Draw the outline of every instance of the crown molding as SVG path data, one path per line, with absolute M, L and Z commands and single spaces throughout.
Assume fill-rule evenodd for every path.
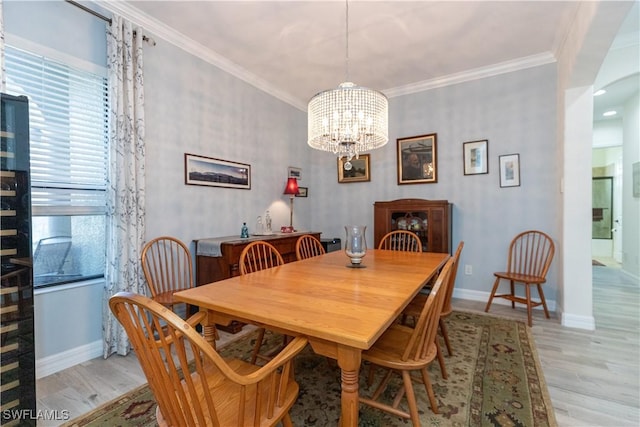
M 621 49 L 632 47 L 636 47 L 640 45 L 640 36 L 636 33 L 631 32 L 625 33 L 620 35 L 616 37 L 612 43 L 610 50 Z
M 524 57 L 488 66 L 444 76 L 393 88 L 382 90 L 389 98 L 406 95 L 437 88 L 490 77 L 556 62 L 554 55 L 549 52 L 540 54 Z
M 307 110 L 307 105 L 292 95 L 275 87 L 259 77 L 203 45 L 198 43 L 174 29 L 142 12 L 127 2 L 99 0 L 94 2 L 112 13 L 116 13 L 121 16 L 140 26 L 146 31 L 153 33 L 154 37 L 160 38 L 232 75 L 288 104 L 303 111 Z
M 283 91 L 217 53 L 161 22 L 144 13 L 127 2 L 121 1 L 97 0 L 93 2 L 112 13 L 116 13 L 140 26 L 146 31 L 153 33 L 154 37 L 160 38 L 240 79 L 262 91 L 302 111 L 307 112 L 307 104 L 289 93 Z M 387 97 L 395 97 L 489 77 L 555 62 L 556 60 L 553 54 L 549 52 L 521 58 L 480 68 L 388 89 L 382 91 Z

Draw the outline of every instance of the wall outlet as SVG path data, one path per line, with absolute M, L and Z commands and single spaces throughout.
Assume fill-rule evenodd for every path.
M 465 265 L 465 275 L 472 275 L 472 265 Z

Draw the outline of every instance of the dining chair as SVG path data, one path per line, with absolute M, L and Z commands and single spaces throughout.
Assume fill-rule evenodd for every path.
M 153 300 L 174 310 L 174 306 L 181 303 L 173 300 L 173 293 L 194 287 L 192 258 L 189 249 L 183 242 L 176 238 L 168 236 L 161 236 L 151 240 L 144 245 L 141 255 L 141 261 L 144 274 L 147 283 Z M 185 318 L 190 315 L 190 306 L 186 305 Z
M 371 347 L 362 353 L 362 360 L 379 367 L 388 369 L 377 387 L 370 397 L 359 397 L 360 402 L 404 418 L 411 419 L 413 426 L 420 426 L 417 403 L 413 387 L 411 371 L 419 371 L 421 375 L 421 381 L 425 387 L 433 413 L 438 414 L 437 404 L 427 368 L 437 356 L 436 339 L 439 320 L 445 297 L 446 285 L 452 270 L 453 260 L 451 257 L 441 271 L 425 303 L 414 328 L 394 322 Z M 385 403 L 379 400 L 388 385 L 393 373 L 401 373 L 403 385 L 396 394 L 392 404 Z M 402 396 L 406 396 L 409 412 L 402 410 L 399 406 Z
M 555 248 L 553 241 L 550 236 L 543 232 L 535 230 L 530 230 L 521 233 L 514 237 L 510 244 L 506 272 L 495 272 L 496 279 L 485 309 L 488 312 L 494 298 L 503 298 L 511 302 L 511 306 L 515 309 L 515 303 L 527 305 L 528 326 L 532 327 L 532 308 L 542 305 L 547 319 L 549 314 L 541 284 L 546 283 L 546 276 L 554 256 Z M 510 281 L 510 292 L 506 294 L 495 294 L 502 279 Z M 515 284 L 523 284 L 525 289 L 525 297 L 517 296 L 515 292 Z M 531 286 L 536 286 L 540 301 L 531 300 Z
M 264 241 L 255 241 L 248 244 L 241 253 L 239 259 L 240 274 L 243 275 L 282 265 L 285 263 L 281 255 L 275 247 L 269 243 Z M 251 363 L 255 364 L 258 358 L 267 361 L 271 359 L 271 354 L 261 354 L 260 350 L 264 342 L 265 328 L 260 326 L 257 330 L 257 336 L 251 359 Z M 291 339 L 287 336 L 283 336 L 283 347 Z
M 384 235 L 381 240 L 378 246 L 378 249 L 403 251 L 422 252 L 422 244 L 418 236 L 413 232 L 405 230 L 394 230 Z
M 274 426 L 281 422 L 285 426 L 292 426 L 289 412 L 299 393 L 299 387 L 293 376 L 292 359 L 306 346 L 307 340 L 302 337 L 294 338 L 284 350 L 264 366 L 259 367 L 237 359 L 224 359 L 193 327 L 207 316 L 204 312 L 199 312 L 189 318 L 186 322 L 166 307 L 145 296 L 122 291 L 109 299 L 110 308 L 125 330 L 157 403 L 156 415 L 158 426 Z
M 297 239 L 295 248 L 297 260 L 301 260 L 321 255 L 326 253 L 326 252 L 322 244 L 318 239 L 311 235 L 306 234 L 301 236 Z
M 461 240 L 452 259 L 453 262 L 448 282 L 446 284 L 445 298 L 439 321 L 439 328 L 440 334 L 443 338 L 449 356 L 453 355 L 451 346 L 447 331 L 445 319 L 450 316 L 453 310 L 451 301 L 458 269 L 460 255 L 465 243 Z M 409 304 L 403 312 L 403 322 L 406 323 L 406 319 L 410 317 L 414 322 L 419 316 L 429 293 L 419 293 Z M 448 375 L 442 354 L 438 343 L 438 357 L 443 379 L 448 379 Z
M 275 247 L 268 242 L 259 240 L 249 243 L 242 251 L 239 258 L 239 264 L 240 274 L 242 275 L 285 264 L 281 255 Z

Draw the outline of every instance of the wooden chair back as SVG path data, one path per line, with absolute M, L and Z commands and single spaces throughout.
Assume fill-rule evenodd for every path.
M 321 255 L 326 253 L 326 252 L 320 241 L 314 236 L 306 234 L 299 237 L 296 243 L 295 251 L 297 260 L 301 260 Z
M 450 258 L 442 269 L 426 300 L 417 322 L 403 353 L 402 361 L 406 362 L 410 360 L 420 361 L 426 358 L 431 347 L 435 346 L 440 316 L 443 307 L 447 286 L 453 266 L 453 258 Z
M 511 242 L 509 249 L 507 268 L 508 273 L 541 278 L 545 278 L 552 261 L 555 250 L 554 244 L 550 236 L 543 232 L 535 230 L 530 230 L 518 234 Z
M 264 241 L 255 241 L 247 245 L 240 254 L 239 261 L 240 274 L 242 275 L 285 264 L 281 255 L 275 247 L 269 243 Z
M 405 230 L 395 230 L 386 234 L 381 240 L 378 246 L 378 249 L 399 251 L 422 252 L 422 244 L 418 236 L 413 232 Z
M 452 296 L 455 284 L 459 262 L 460 255 L 464 246 L 464 241 L 461 241 L 458 246 L 452 258 L 453 262 L 449 279 L 446 290 L 443 308 L 441 313 L 441 317 L 447 316 L 453 311 L 452 306 Z
M 141 256 L 141 261 L 145 278 L 150 289 L 152 297 L 155 299 L 160 295 L 190 288 L 194 286 L 192 261 L 190 252 L 188 248 L 183 242 L 176 238 L 168 236 L 163 236 L 152 239 L 143 248 Z
M 203 320 L 206 314 L 199 312 L 186 321 L 162 305 L 144 296 L 122 291 L 110 298 L 109 305 L 115 316 L 124 327 L 158 405 L 156 413 L 158 425 L 183 426 L 275 426 L 279 421 L 290 422 L 289 410 L 297 398 L 299 388 L 292 375 L 292 358 L 306 346 L 306 338 L 296 338 L 276 357 L 264 367 L 258 367 L 236 359 L 230 360 L 223 359 L 194 328 L 195 324 Z

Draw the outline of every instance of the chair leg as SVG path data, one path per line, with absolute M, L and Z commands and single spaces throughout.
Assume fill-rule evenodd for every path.
M 435 414 L 439 414 L 438 410 L 437 403 L 428 374 L 426 368 L 422 368 L 421 371 L 422 377 L 427 393 L 432 411 Z
M 265 333 L 265 328 L 259 328 L 258 331 L 258 335 L 256 339 L 256 343 L 255 343 L 251 358 L 251 364 L 255 364 L 261 347 L 262 345 Z
M 441 374 L 443 379 L 447 379 L 448 375 L 446 369 L 444 358 L 442 352 L 441 347 L 437 338 L 436 337 L 435 345 L 436 343 L 437 356 L 441 371 Z
M 493 300 L 499 284 L 500 280 L 500 278 L 496 278 L 488 301 L 484 311 L 487 312 L 488 312 Z
M 388 369 L 385 375 L 381 381 L 377 388 L 374 392 L 371 397 L 372 400 L 377 400 L 385 389 L 390 380 L 393 373 L 392 369 Z
M 445 322 L 442 318 L 439 318 L 439 323 L 441 334 L 443 338 L 448 351 L 448 355 L 451 356 L 453 355 L 448 335 Z
M 405 325 L 406 325 L 407 319 L 407 315 L 403 313 L 401 316 L 400 324 Z
M 402 374 L 406 396 L 408 404 L 410 411 L 411 418 L 413 426 L 420 426 L 420 421 L 418 412 L 416 399 L 414 391 L 412 384 L 411 376 L 409 371 L 403 370 Z
M 525 283 L 526 299 L 527 310 L 528 320 L 528 326 L 532 328 L 532 305 L 530 287 L 528 283 Z
M 544 310 L 546 318 L 548 319 L 550 318 L 545 298 L 543 293 L 541 284 L 537 284 L 538 291 Z
M 370 364 L 369 369 L 369 371 L 367 379 L 367 386 L 370 387 L 372 386 L 375 375 L 376 369 L 376 365 L 372 364 Z
M 515 296 L 515 291 L 514 282 L 512 279 L 510 282 L 510 293 L 512 298 Z M 512 299 L 511 298 L 511 303 L 512 309 L 515 309 L 515 301 Z
M 282 421 L 283 427 L 293 427 L 293 424 L 289 413 L 287 413 L 282 419 Z

